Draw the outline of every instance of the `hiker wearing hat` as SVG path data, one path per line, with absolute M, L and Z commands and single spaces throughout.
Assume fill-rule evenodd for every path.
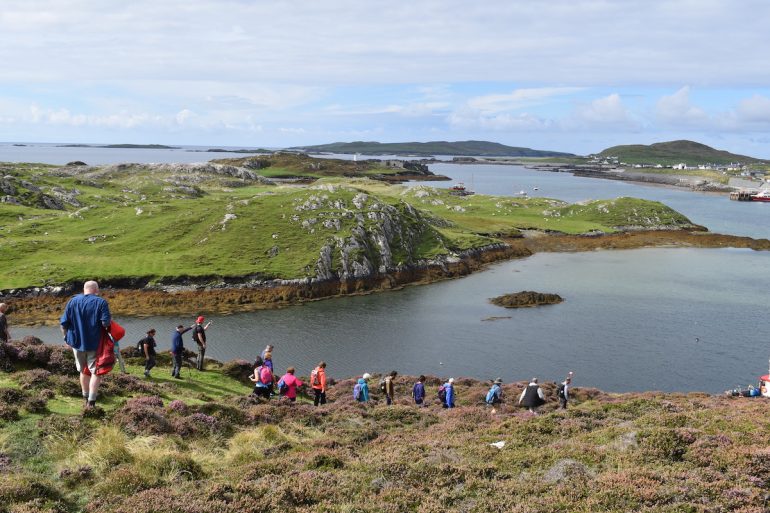
M 193 327 L 193 332 L 192 337 L 198 346 L 197 370 L 203 371 L 204 360 L 207 344 L 205 331 L 208 329 L 212 321 L 210 321 L 203 327 L 203 323 L 206 319 L 202 316 L 198 316 Z
M 542 390 L 538 384 L 538 380 L 535 376 L 522 392 L 518 400 L 518 404 L 527 407 L 532 414 L 536 413 L 536 408 L 546 403 L 545 402 L 545 398 Z
M 372 376 L 368 373 L 364 373 L 362 377 L 358 379 L 356 384 L 354 385 L 353 394 L 353 398 L 358 402 L 365 403 L 369 401 L 369 392 L 368 381 Z
M 493 383 L 492 387 L 491 387 L 486 395 L 485 399 L 485 403 L 491 406 L 497 404 L 502 403 L 502 387 L 501 389 L 502 382 L 502 378 L 497 378 Z
M 424 401 L 425 397 L 425 392 L 424 383 L 426 379 L 424 375 L 420 375 L 417 381 L 413 386 L 412 392 L 412 396 L 415 402 L 415 404 L 421 407 L 425 405 Z
M 455 408 L 455 393 L 453 385 L 455 380 L 453 378 L 449 378 L 447 382 L 440 386 L 438 392 L 438 396 L 443 408 Z

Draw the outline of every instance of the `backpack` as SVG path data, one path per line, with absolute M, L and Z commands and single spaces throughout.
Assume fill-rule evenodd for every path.
M 381 379 L 379 383 L 379 388 L 381 392 L 386 393 L 387 391 L 386 383 L 384 379 Z
M 447 395 L 446 387 L 443 385 L 441 385 L 438 390 L 438 398 L 442 403 L 446 403 L 446 399 Z
M 311 373 L 311 380 L 312 386 L 319 386 L 321 385 L 320 376 L 319 378 L 318 368 L 315 368 Z
M 490 388 L 490 389 L 486 395 L 485 400 L 486 403 L 491 405 L 499 401 L 496 393 L 499 388 L 500 387 L 494 386 Z
M 144 342 L 146 339 L 144 338 L 142 339 L 136 343 L 136 348 L 139 353 L 143 355 L 144 353 Z
M 282 378 L 278 383 L 277 386 L 279 394 L 280 395 L 284 395 L 288 392 L 289 388 L 289 387 Z
M 558 388 L 558 397 L 561 399 L 565 399 L 565 384 L 563 383 L 561 383 Z
M 103 330 L 101 336 L 99 344 L 96 353 L 96 374 L 100 376 L 107 374 L 111 371 L 116 361 L 116 357 L 115 344 L 125 336 L 125 329 L 114 321 L 111 321 L 110 334 Z M 83 374 L 90 376 L 91 373 L 87 366 L 82 371 Z
M 353 396 L 354 400 L 359 401 L 361 400 L 362 392 L 362 387 L 360 383 L 356 383 L 353 389 Z
M 268 386 L 273 383 L 273 376 L 271 372 L 269 366 L 263 365 L 260 369 L 259 377 L 259 381 Z

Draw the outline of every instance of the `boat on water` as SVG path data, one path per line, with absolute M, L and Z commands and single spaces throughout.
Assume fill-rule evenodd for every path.
M 738 201 L 749 201 L 770 202 L 770 189 L 765 188 L 760 190 L 752 189 L 743 189 L 736 191 L 730 192 L 730 199 Z
M 770 371 L 768 374 L 760 376 L 758 386 L 750 385 L 745 388 L 740 387 L 725 391 L 726 395 L 736 397 L 770 397 Z
M 450 189 L 450 194 L 461 196 L 466 196 L 475 194 L 475 192 L 468 190 L 463 183 L 460 182 L 453 185 Z

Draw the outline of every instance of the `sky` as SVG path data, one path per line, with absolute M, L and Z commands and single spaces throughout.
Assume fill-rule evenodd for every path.
M 272 148 L 357 140 L 388 142 L 474 139 L 586 155 L 617 144 L 646 144 L 685 138 L 737 153 L 770 159 L 770 2 L 763 0 L 476 0 L 311 0 L 129 0 L 3 0 L 0 14 L 0 141 L 15 142 L 173 144 Z

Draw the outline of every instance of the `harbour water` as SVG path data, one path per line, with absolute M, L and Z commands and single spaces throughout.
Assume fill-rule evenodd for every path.
M 274 344 L 278 368 L 294 365 L 304 375 L 321 359 L 328 361 L 330 376 L 344 377 L 394 369 L 402 373 L 524 380 L 536 375 L 542 380 L 558 380 L 570 369 L 576 372 L 576 385 L 598 387 L 608 391 L 654 390 L 719 392 L 737 385 L 746 385 L 768 371 L 767 326 L 770 283 L 770 253 L 733 249 L 660 248 L 565 254 L 539 254 L 529 258 L 495 264 L 487 270 L 461 279 L 365 296 L 331 299 L 283 309 L 216 317 L 208 334 L 212 344 L 206 354 L 221 360 L 252 357 L 268 343 Z M 462 166 L 437 163 L 431 169 L 473 186 L 477 192 L 516 195 L 520 191 L 572 201 L 632 196 L 662 201 L 713 231 L 764 238 L 770 237 L 770 206 L 731 202 L 724 196 L 530 170 L 515 166 Z M 489 297 L 523 290 L 557 293 L 566 299 L 561 305 L 507 311 L 489 303 Z M 179 323 L 191 323 L 197 311 L 184 318 L 120 318 L 129 331 L 124 345 L 136 342 L 149 327 L 157 328 L 161 350 L 169 347 L 172 328 Z M 16 328 L 13 335 L 33 334 L 50 341 L 59 341 L 58 328 Z

